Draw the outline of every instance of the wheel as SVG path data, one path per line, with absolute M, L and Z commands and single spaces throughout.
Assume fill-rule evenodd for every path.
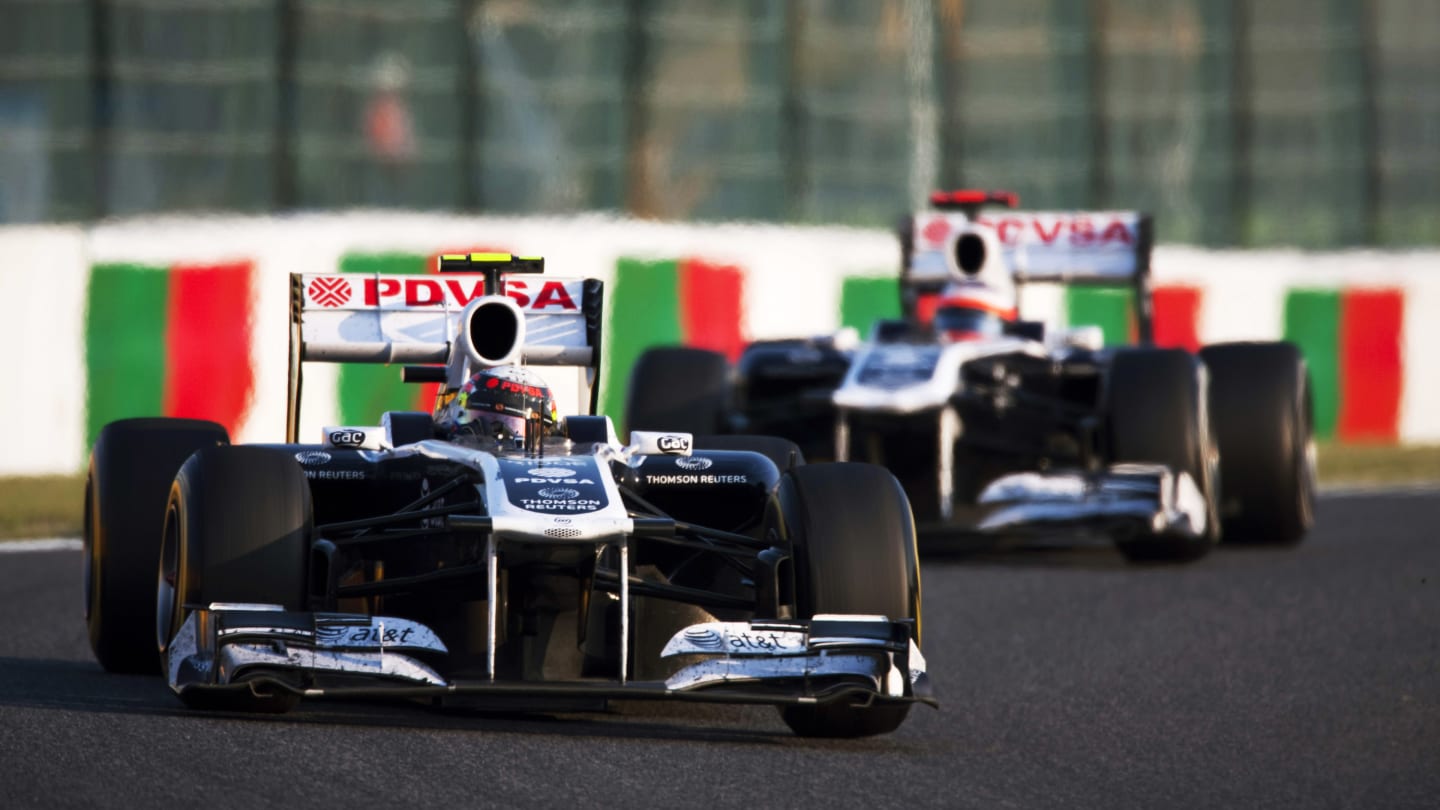
M 1298 543 L 1312 526 L 1316 483 L 1311 392 L 1307 367 L 1297 347 L 1290 343 L 1224 343 L 1203 348 L 1200 355 L 1210 374 L 1210 407 L 1219 450 L 1220 480 L 1219 513 L 1226 542 L 1289 544 Z
M 637 360 L 631 370 L 625 410 L 627 429 L 687 432 L 694 434 L 723 433 L 730 400 L 729 367 L 725 356 L 713 351 L 682 347 L 662 347 L 646 350 Z
M 883 467 L 860 463 L 821 463 L 794 468 L 782 480 L 779 500 L 791 542 L 794 564 L 796 603 L 801 618 L 823 613 L 873 614 L 915 621 L 917 645 L 920 632 L 920 579 L 913 518 L 901 484 Z M 858 737 L 893 732 L 907 717 L 911 704 L 875 702 L 868 706 L 855 705 L 842 698 L 825 704 L 782 707 L 781 718 L 796 734 L 809 737 Z
M 157 617 L 152 643 L 164 657 L 169 642 L 194 607 L 217 602 L 276 603 L 288 610 L 304 610 L 307 599 L 307 562 L 313 525 L 313 511 L 308 483 L 297 461 L 287 452 L 266 448 L 237 446 L 202 450 L 194 454 L 181 468 L 172 486 L 166 510 L 158 580 L 153 586 Z M 186 693 L 186 703 L 195 707 L 279 711 L 289 709 L 299 697 L 283 690 L 270 694 L 256 692 L 236 704 L 236 695 L 218 696 L 212 693 Z
M 740 434 L 728 435 L 699 435 L 694 438 L 694 448 L 698 450 L 736 450 L 756 452 L 768 457 L 782 473 L 792 467 L 805 464 L 805 458 L 799 446 L 794 442 L 780 437 Z
M 177 471 L 194 450 L 229 443 L 227 432 L 221 425 L 209 421 L 167 418 L 140 418 L 110 422 L 100 431 L 91 454 L 86 483 L 83 531 L 84 557 L 84 610 L 92 651 L 107 672 L 153 674 L 158 670 L 153 641 L 155 569 L 160 550 L 166 500 Z
M 1215 504 L 1216 467 L 1207 411 L 1206 379 L 1203 367 L 1193 355 L 1178 349 L 1143 348 L 1117 351 L 1109 369 L 1106 384 L 1106 432 L 1111 463 L 1137 462 L 1166 464 L 1172 471 L 1191 475 L 1207 502 L 1206 530 L 1198 539 L 1182 535 L 1145 536 L 1118 541 L 1119 550 L 1133 561 L 1185 561 L 1200 558 L 1214 546 L 1219 530 Z

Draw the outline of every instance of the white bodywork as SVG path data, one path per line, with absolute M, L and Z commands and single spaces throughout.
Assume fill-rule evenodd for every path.
M 950 343 L 870 342 L 859 349 L 839 388 L 832 394 L 832 400 L 838 409 L 905 415 L 940 409 L 948 403 L 960 384 L 960 371 L 964 364 L 978 358 L 1019 352 L 1038 357 L 1046 356 L 1046 349 L 1037 342 L 1015 337 L 1003 337 L 994 340 Z

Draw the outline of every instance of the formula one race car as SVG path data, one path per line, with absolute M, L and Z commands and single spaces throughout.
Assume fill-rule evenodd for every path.
M 898 481 L 880 466 L 856 463 L 805 464 L 789 443 L 771 438 L 634 432 L 622 446 L 608 417 L 592 415 L 558 416 L 549 386 L 524 364 L 584 367 L 588 386 L 599 371 L 601 282 L 557 279 L 555 295 L 524 297 L 502 275 L 542 271 L 543 261 L 500 254 L 442 256 L 440 276 L 296 275 L 291 278 L 290 409 L 286 444 L 232 446 L 215 423 L 181 419 L 129 419 L 105 426 L 92 453 L 86 499 L 86 614 L 94 653 L 107 671 L 163 671 L 172 690 L 190 707 L 284 712 L 305 696 L 395 696 L 507 708 L 582 710 L 616 697 L 773 704 L 801 735 L 856 736 L 892 732 L 915 702 L 935 704 L 920 647 L 920 587 L 912 515 Z M 437 413 L 389 412 L 374 426 L 325 427 L 321 444 L 297 444 L 302 363 L 312 361 L 405 362 L 404 380 L 440 383 Z M 423 296 L 388 295 L 419 280 L 433 287 Z
M 755 342 L 731 370 L 721 356 L 689 348 L 655 348 L 638 359 L 632 375 L 628 416 L 631 427 L 768 433 L 793 439 L 810 458 L 860 459 L 885 465 L 902 481 L 923 533 L 1016 537 L 1084 532 L 1109 536 L 1130 559 L 1194 559 L 1219 540 L 1296 543 L 1311 526 L 1315 482 L 1310 389 L 1305 362 L 1292 344 L 1257 342 L 1205 346 L 1198 354 L 1153 346 L 1149 265 L 1154 233 L 1150 217 L 1131 212 L 1050 213 L 1009 211 L 992 218 L 981 213 L 982 204 L 1015 205 L 1012 193 L 940 192 L 902 228 L 901 320 L 879 322 L 866 343 L 850 346 L 835 337 Z M 1037 283 L 1125 285 L 1132 289 L 1138 346 L 1105 348 L 1100 327 L 1080 325 L 1058 331 L 1018 317 L 1022 285 Z

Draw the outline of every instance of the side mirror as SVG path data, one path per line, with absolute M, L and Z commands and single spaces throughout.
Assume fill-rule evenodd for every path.
M 1005 335 L 1043 342 L 1045 334 L 1045 325 L 1043 321 L 1031 321 L 1019 320 L 1006 323 L 1004 329 Z
M 1095 325 L 1089 325 L 1070 328 L 1062 332 L 1062 341 L 1065 346 L 1093 351 L 1100 351 L 1104 345 L 1104 333 L 1102 327 Z

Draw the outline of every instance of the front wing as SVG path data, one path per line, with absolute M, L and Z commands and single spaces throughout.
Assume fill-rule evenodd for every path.
M 1101 472 L 1027 472 L 1003 476 L 987 485 L 977 500 L 991 510 L 976 527 L 983 532 L 1006 533 L 1049 532 L 1063 529 L 1086 528 L 1136 535 L 1163 535 L 1199 538 L 1207 532 L 1209 512 L 1205 496 L 1189 473 L 1176 473 L 1161 464 L 1116 464 Z
M 708 622 L 689 626 L 672 637 L 659 656 L 678 659 L 679 669 L 664 681 L 589 679 L 569 681 L 518 681 L 498 679 L 449 679 L 441 674 L 447 651 L 443 641 L 424 624 L 399 618 L 350 614 L 284 611 L 279 606 L 217 603 L 193 611 L 178 631 L 167 652 L 167 678 L 173 692 L 294 692 L 306 697 L 372 696 L 435 697 L 470 695 L 587 698 L 662 699 L 785 705 L 822 703 L 837 699 L 936 703 L 923 657 L 914 641 L 914 623 L 864 615 L 822 615 L 799 621 Z

